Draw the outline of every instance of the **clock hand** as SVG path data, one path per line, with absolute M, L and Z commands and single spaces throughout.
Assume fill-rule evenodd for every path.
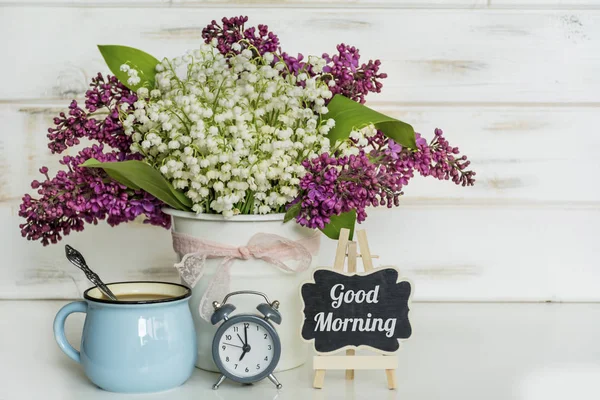
M 240 357 L 239 361 L 241 361 L 244 357 L 246 353 L 250 351 L 250 347 L 247 343 L 247 328 L 245 325 L 245 332 L 244 330 L 246 341 L 243 340 L 239 334 L 239 332 L 237 335 L 240 340 L 243 344 L 243 348 L 242 346 L 243 351 Z
M 226 345 L 235 347 L 239 348 L 243 348 L 243 346 L 236 345 L 228 343 L 223 343 Z
M 245 347 L 246 344 L 244 340 L 243 340 L 239 334 L 239 332 L 237 335 L 240 340 Z

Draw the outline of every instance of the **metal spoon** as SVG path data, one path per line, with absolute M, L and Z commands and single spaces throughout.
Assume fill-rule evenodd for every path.
M 66 256 L 69 261 L 84 272 L 89 281 L 96 285 L 101 292 L 106 296 L 112 300 L 117 302 L 117 298 L 110 290 L 102 281 L 99 276 L 88 267 L 84 258 L 80 252 L 66 244 L 65 249 Z

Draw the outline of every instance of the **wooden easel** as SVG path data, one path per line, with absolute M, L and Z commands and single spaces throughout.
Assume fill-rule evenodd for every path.
M 313 359 L 313 368 L 315 372 L 313 387 L 321 389 L 324 386 L 325 370 L 346 370 L 345 378 L 348 380 L 354 380 L 354 370 L 363 370 L 384 369 L 386 373 L 388 389 L 397 389 L 396 374 L 395 374 L 398 364 L 398 360 L 396 356 L 377 355 L 373 356 L 355 356 L 355 349 L 348 349 L 345 356 L 338 356 L 316 355 Z M 347 272 L 351 274 L 356 272 L 357 258 L 361 256 L 365 272 L 374 270 L 372 259 L 365 230 L 358 230 L 356 234 L 361 253 L 360 256 L 357 252 L 357 242 L 349 240 L 349 229 L 342 229 L 339 237 L 333 269 L 338 272 L 344 272 L 345 259 L 348 258 L 348 268 Z

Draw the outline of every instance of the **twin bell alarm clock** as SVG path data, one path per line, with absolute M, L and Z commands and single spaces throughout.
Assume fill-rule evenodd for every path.
M 223 322 L 216 332 L 213 341 L 212 348 L 213 360 L 222 375 L 214 385 L 212 389 L 217 389 L 226 378 L 242 384 L 252 384 L 267 377 L 279 390 L 282 386 L 273 374 L 281 356 L 281 344 L 280 339 L 272 324 L 281 324 L 282 318 L 278 308 L 280 303 L 276 300 L 271 303 L 265 294 L 254 291 L 238 291 L 227 294 L 221 303 L 213 301 L 214 312 L 210 320 L 213 325 Z M 234 305 L 226 302 L 231 296 L 246 294 L 261 296 L 267 303 L 260 303 L 256 308 L 262 315 L 247 314 L 231 315 L 236 309 Z

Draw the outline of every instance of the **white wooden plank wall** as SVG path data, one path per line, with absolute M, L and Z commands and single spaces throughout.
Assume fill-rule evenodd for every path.
M 418 131 L 428 135 L 438 126 L 472 159 L 479 178 L 476 187 L 464 189 L 445 182 L 417 179 L 407 188 L 403 207 L 392 210 L 372 210 L 365 226 L 380 264 L 397 264 L 416 284 L 416 301 L 600 301 L 600 252 L 599 248 L 600 206 L 599 171 L 600 115 L 600 0 L 353 0 L 228 1 L 220 0 L 126 0 L 105 2 L 77 0 L 32 0 L 28 1 L 0 1 L 0 41 L 2 48 L 0 103 L 0 281 L 0 298 L 76 298 L 88 285 L 80 272 L 63 258 L 63 246 L 45 247 L 20 238 L 17 213 L 20 198 L 42 164 L 55 169 L 59 163 L 47 151 L 45 134 L 53 116 L 84 91 L 89 80 L 97 71 L 107 72 L 94 45 L 112 43 L 138 47 L 158 56 L 172 56 L 198 45 L 202 28 L 211 20 L 234 15 L 250 15 L 250 22 L 269 24 L 288 51 L 318 54 L 333 51 L 340 41 L 358 46 L 364 59 L 380 58 L 389 77 L 384 82 L 384 93 L 369 98 L 371 106 L 412 123 Z M 178 280 L 172 267 L 174 256 L 167 231 L 137 223 L 112 229 L 103 224 L 64 240 L 83 251 L 90 263 L 108 280 L 145 279 Z M 325 239 L 320 261 L 323 266 L 332 261 L 334 243 Z

